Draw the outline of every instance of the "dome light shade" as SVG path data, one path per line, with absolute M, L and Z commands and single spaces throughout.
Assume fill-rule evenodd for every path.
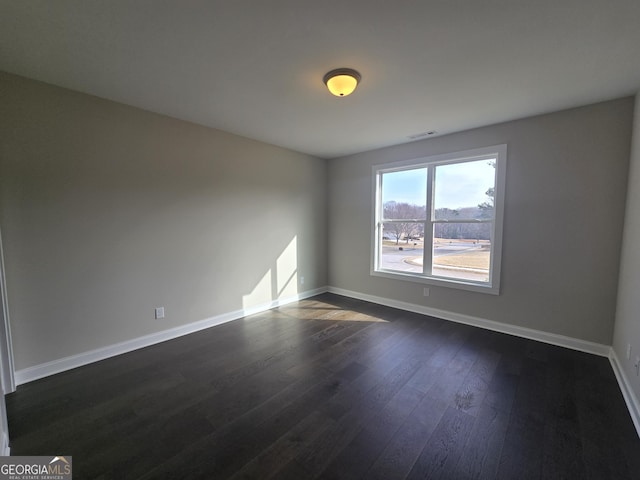
M 336 96 L 341 97 L 347 96 L 353 92 L 361 79 L 361 75 L 355 70 L 346 68 L 339 68 L 341 69 L 336 69 L 329 72 L 323 77 L 323 81 L 331 93 Z

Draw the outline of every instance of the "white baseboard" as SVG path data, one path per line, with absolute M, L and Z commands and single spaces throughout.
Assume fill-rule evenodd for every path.
M 451 321 L 479 327 L 486 329 L 572 349 L 601 356 L 608 357 L 610 352 L 610 346 L 561 335 L 508 324 L 434 308 L 361 293 L 330 286 L 328 292 L 337 294 L 408 311 L 427 315 Z
M 622 393 L 631 417 L 637 432 L 640 438 L 640 403 L 633 390 L 630 382 L 624 371 L 620 362 L 613 348 L 610 349 L 609 359 Z
M 24 384 L 38 379 L 125 353 L 162 342 L 251 315 L 269 310 L 273 308 L 314 296 L 328 291 L 327 286 L 303 292 L 298 294 L 246 309 L 238 310 L 222 314 L 185 325 L 129 340 L 116 344 L 56 360 L 24 369 L 19 370 L 15 372 L 15 379 L 16 385 Z

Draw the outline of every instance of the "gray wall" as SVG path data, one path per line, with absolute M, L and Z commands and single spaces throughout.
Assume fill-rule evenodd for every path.
M 326 161 L 244 138 L 0 72 L 0 227 L 3 235 L 7 286 L 16 370 L 267 302 L 326 285 Z M 165 306 L 166 319 L 153 320 L 153 307 Z
M 640 356 L 640 198 L 640 91 L 636 98 L 635 116 L 633 126 L 633 140 L 629 178 L 626 212 L 621 261 L 618 298 L 613 346 L 616 355 L 632 387 L 637 398 L 640 398 L 640 382 L 636 373 L 634 365 L 636 356 Z M 628 344 L 632 345 L 630 360 L 626 358 Z
M 628 98 L 383 149 L 329 161 L 328 179 L 325 161 L 269 145 L 0 72 L 0 227 L 3 236 L 15 363 L 18 370 L 269 301 L 327 285 L 607 344 L 612 337 L 634 100 Z M 431 297 L 422 297 L 422 285 L 370 276 L 371 165 L 502 143 L 509 144 L 501 295 L 496 296 L 431 286 Z M 637 310 L 632 290 L 635 260 L 632 247 L 640 233 L 632 218 L 640 208 L 640 196 L 632 190 L 615 346 L 622 360 L 623 340 L 632 335 L 640 353 L 640 328 L 630 312 Z M 165 306 L 168 318 L 153 320 L 154 306 Z M 636 121 L 634 164 L 640 162 L 637 144 L 640 135 Z M 329 206 L 329 255 L 327 259 L 327 202 Z
M 612 337 L 630 147 L 633 98 L 626 98 L 561 112 L 519 120 L 332 160 L 329 164 L 329 284 L 335 287 L 430 307 L 609 345 Z M 423 284 L 369 276 L 370 261 L 372 165 L 499 144 L 508 143 L 507 181 L 504 226 L 501 289 L 499 296 L 431 286 L 431 297 L 422 297 Z

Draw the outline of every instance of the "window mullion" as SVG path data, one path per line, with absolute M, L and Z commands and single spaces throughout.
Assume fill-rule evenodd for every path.
M 375 236 L 373 246 L 372 244 L 374 258 L 375 268 L 379 268 L 381 262 L 383 235 L 384 234 L 382 221 L 383 213 L 382 197 L 383 185 L 383 175 L 379 174 L 376 174 L 375 199 L 375 212 L 374 216 L 375 222 L 374 228 L 375 230 L 374 234 Z
M 427 169 L 426 218 L 424 225 L 423 260 L 423 274 L 432 276 L 433 244 L 433 224 L 432 222 L 434 217 L 433 202 L 433 197 L 435 177 L 435 167 L 431 164 Z

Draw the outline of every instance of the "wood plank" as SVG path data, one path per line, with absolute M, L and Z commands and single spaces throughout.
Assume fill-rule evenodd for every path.
M 279 473 L 288 462 L 292 460 L 312 441 L 324 432 L 330 425 L 325 416 L 316 411 L 311 414 L 246 464 L 231 477 L 232 480 L 266 480 L 272 478 L 280 478 Z
M 365 423 L 360 431 L 350 443 L 341 451 L 330 465 L 323 471 L 322 476 L 332 478 L 355 479 L 361 478 L 380 455 L 391 439 L 424 397 L 424 393 L 406 385 L 374 416 Z
M 464 452 L 455 468 L 453 477 L 463 479 L 467 478 L 482 479 L 488 479 L 501 478 L 497 476 L 500 457 L 497 453 L 502 451 L 510 416 L 503 411 L 485 404 L 478 409 L 473 427 L 466 441 Z
M 508 425 L 500 458 L 497 478 L 542 479 L 542 449 L 544 438 L 544 422 L 539 416 L 512 412 Z
M 411 480 L 427 479 L 451 478 L 451 474 L 464 452 L 465 441 L 471 430 L 474 419 L 469 415 L 452 407 L 448 407 L 441 420 L 420 454 L 407 478 Z
M 424 446 L 435 430 L 447 408 L 447 403 L 425 396 L 420 403 L 404 423 L 363 478 L 385 480 L 402 479 L 407 476 L 422 451 Z

